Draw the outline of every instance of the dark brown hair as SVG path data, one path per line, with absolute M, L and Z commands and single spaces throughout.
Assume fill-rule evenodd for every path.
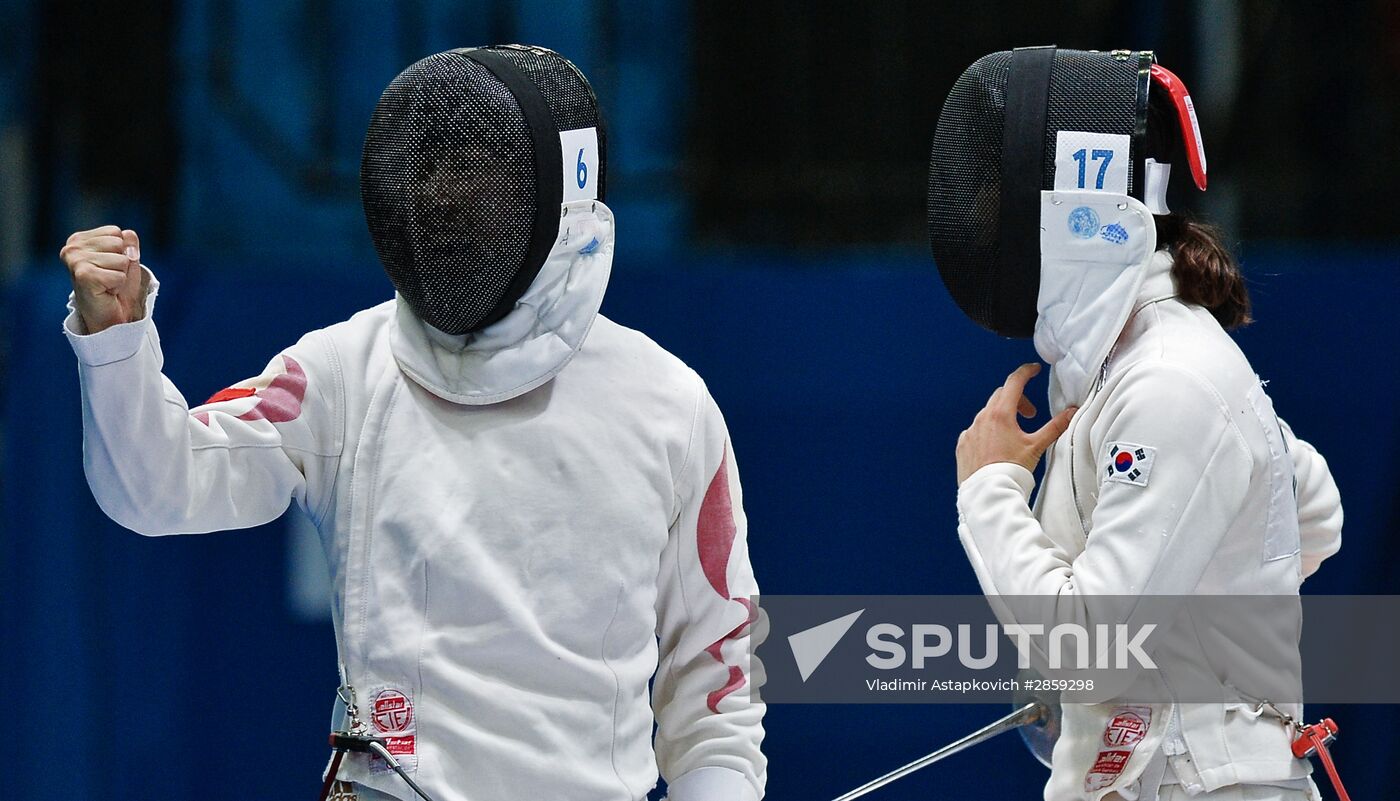
M 1155 215 L 1158 248 L 1169 247 L 1174 259 L 1172 271 L 1179 297 L 1184 301 L 1205 307 L 1227 331 L 1252 323 L 1250 300 L 1244 278 L 1238 264 L 1224 242 L 1222 231 L 1214 226 L 1198 222 L 1179 214 Z

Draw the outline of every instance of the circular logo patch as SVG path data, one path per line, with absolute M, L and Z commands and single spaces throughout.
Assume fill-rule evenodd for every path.
M 1115 469 L 1119 472 L 1127 472 L 1133 465 L 1134 461 L 1132 455 L 1126 451 L 1122 451 L 1117 454 L 1114 460 Z
M 1147 731 L 1147 723 L 1142 717 L 1132 712 L 1122 712 L 1114 717 L 1104 731 L 1103 740 L 1105 746 L 1114 747 L 1128 747 L 1133 746 L 1143 739 Z
M 413 706 L 409 698 L 399 691 L 392 689 L 386 689 L 376 694 L 372 702 L 371 719 L 376 729 L 382 733 L 402 732 L 409 728 L 413 715 Z
M 1100 226 L 1099 217 L 1093 209 L 1087 206 L 1081 206 L 1073 210 L 1068 217 L 1068 230 L 1076 237 L 1084 239 L 1090 239 L 1098 233 Z

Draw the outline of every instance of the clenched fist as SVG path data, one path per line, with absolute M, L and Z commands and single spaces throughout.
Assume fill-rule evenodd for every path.
M 71 234 L 59 255 L 69 270 L 73 286 L 75 306 L 88 333 L 97 333 L 111 326 L 143 318 L 147 291 L 145 272 L 141 269 L 139 239 L 134 231 L 111 225 Z

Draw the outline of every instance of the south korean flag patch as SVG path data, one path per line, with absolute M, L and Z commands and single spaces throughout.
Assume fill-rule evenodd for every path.
M 1107 448 L 1107 462 L 1102 475 L 1105 480 L 1143 487 L 1147 486 L 1155 459 L 1155 448 L 1126 442 L 1110 442 Z

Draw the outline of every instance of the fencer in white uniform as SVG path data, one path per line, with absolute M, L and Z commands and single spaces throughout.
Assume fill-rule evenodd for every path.
M 1051 408 L 1057 415 L 1074 406 L 1065 431 L 1050 448 L 1038 492 L 1031 469 L 1010 459 L 979 465 L 958 486 L 959 534 L 983 590 L 987 595 L 1056 596 L 1063 605 L 1082 605 L 1084 596 L 1289 595 L 1340 546 L 1342 513 L 1337 489 L 1323 457 L 1274 415 L 1272 404 L 1246 358 L 1207 310 L 1180 300 L 1173 283 L 1171 251 L 1148 249 L 1117 286 L 1086 293 L 1074 279 L 1041 284 L 1047 308 L 1062 311 L 1043 316 L 1037 350 L 1051 365 Z M 1146 729 L 1125 763 L 1095 774 L 1101 751 L 1118 750 L 1103 736 L 1121 711 L 1115 704 L 1064 704 L 1062 736 L 1056 746 L 1046 801 L 1137 801 L 1154 797 L 1141 781 L 1161 783 L 1161 798 L 1309 799 L 1308 764 L 1291 756 L 1291 731 L 1253 697 L 1227 704 L 1143 704 Z M 995 402 L 1017 397 L 1031 370 L 1014 377 Z M 1152 237 L 1151 217 L 1133 201 L 1141 236 Z M 1014 405 L 989 409 L 1015 425 Z M 1067 205 L 1097 201 L 1060 195 Z M 1082 314 L 1090 304 L 1103 313 Z M 983 434 L 975 423 L 968 438 Z M 1052 254 L 1044 267 L 1053 275 Z
M 662 775 L 672 801 L 755 801 L 764 795 L 763 705 L 749 699 L 749 598 L 758 592 L 748 555 L 738 468 L 723 418 L 700 376 L 649 339 L 598 314 L 615 252 L 614 216 L 594 192 L 561 202 L 555 171 L 537 273 L 504 302 L 499 319 L 464 333 L 448 333 L 423 321 L 443 286 L 407 286 L 421 305 L 399 296 L 311 334 L 272 358 L 265 371 L 192 407 L 165 375 L 154 315 L 159 283 L 140 263 L 135 233 L 111 227 L 75 234 L 64 251 L 76 289 L 64 330 L 79 360 L 86 474 L 99 506 L 118 523 L 148 536 L 254 527 L 277 518 L 294 502 L 317 524 L 331 570 L 340 658 L 359 719 L 437 801 L 515 801 L 520 798 L 643 800 Z M 531 67 L 549 51 L 520 48 L 481 55 L 455 52 L 424 60 L 429 69 L 468 75 L 471 99 L 486 91 L 501 103 L 522 91 L 519 73 L 496 81 L 514 58 Z M 351 754 L 339 772 L 342 796 L 414 798 L 407 785 L 370 754 Z M 579 189 L 600 178 L 599 139 L 547 130 L 543 143 L 593 169 L 578 172 Z M 435 186 L 429 200 L 440 205 L 453 186 Z M 306 737 L 322 741 L 326 732 L 307 720 Z
M 1035 433 L 1022 432 L 1016 416 L 1036 411 L 1023 392 L 1039 365 L 1018 368 L 958 440 L 958 533 L 983 591 L 987 596 L 1036 596 L 1056 620 L 1089 621 L 1095 599 L 1134 596 L 1296 596 L 1303 581 L 1340 547 L 1342 512 L 1337 488 L 1323 458 L 1277 417 L 1265 387 L 1225 328 L 1249 320 L 1243 277 L 1215 233 L 1169 212 L 1165 200 L 1173 166 L 1205 189 L 1205 156 L 1190 99 L 1180 81 L 1145 52 L 1093 52 L 1032 48 L 987 56 L 968 70 L 945 106 L 935 143 L 930 194 L 931 233 L 944 280 L 964 311 L 988 328 L 1010 335 L 1033 335 L 1037 353 L 1049 366 L 1050 423 Z M 1291 755 L 1292 733 L 1279 713 L 1220 674 L 1211 676 L 1213 704 L 1173 695 L 1153 703 L 1067 703 L 1044 797 L 1047 801 L 1141 801 L 1183 799 L 1283 801 L 1316 797 L 1308 762 Z M 994 163 L 979 164 L 980 145 L 967 132 L 994 126 L 1005 150 Z M 966 231 L 985 224 L 989 208 L 1000 226 L 989 233 L 999 246 L 976 249 Z M 1297 655 L 1296 630 L 1262 633 L 1276 653 Z M 1047 464 L 1038 488 L 1032 472 L 1044 451 Z M 1222 634 L 1210 621 L 1198 629 L 1205 638 Z M 1302 713 L 1297 703 L 1278 705 L 1297 719 Z M 988 192 L 1004 192 L 999 204 L 986 202 Z

